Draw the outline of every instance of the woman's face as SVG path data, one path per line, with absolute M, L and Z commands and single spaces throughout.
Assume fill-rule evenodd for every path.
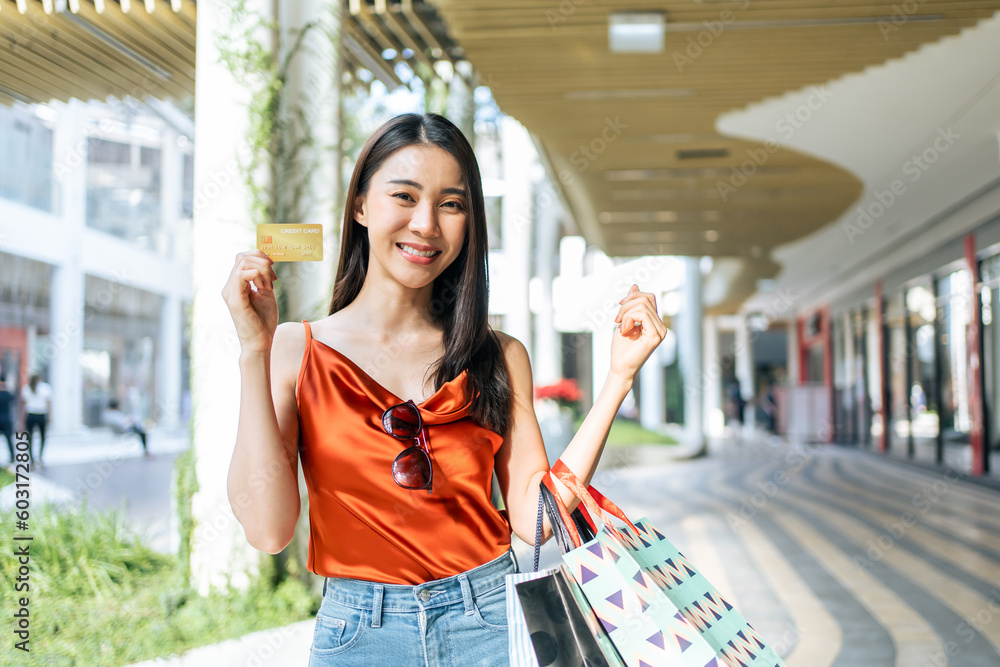
M 448 152 L 434 145 L 414 145 L 396 150 L 373 175 L 366 195 L 358 197 L 355 202 L 355 219 L 367 228 L 370 246 L 369 271 L 378 263 L 386 273 L 407 287 L 418 288 L 429 284 L 449 266 L 460 253 L 465 242 L 469 202 L 463 175 L 455 158 Z

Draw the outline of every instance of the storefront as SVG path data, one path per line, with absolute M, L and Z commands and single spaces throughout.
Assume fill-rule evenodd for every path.
M 971 475 L 1000 475 L 1000 435 L 995 416 L 1000 414 L 1000 327 L 993 314 L 1000 314 L 1000 243 L 983 246 L 984 238 L 971 235 L 915 265 L 877 281 L 871 296 L 833 310 L 831 344 L 833 359 L 834 442 L 872 449 L 892 457 L 935 466 L 947 466 Z M 996 231 L 982 236 L 1000 236 Z M 802 360 L 811 368 L 806 355 Z

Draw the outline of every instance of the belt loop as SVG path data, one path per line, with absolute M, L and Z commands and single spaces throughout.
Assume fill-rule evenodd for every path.
M 378 584 L 374 586 L 374 601 L 372 611 L 372 622 L 371 627 L 376 628 L 381 627 L 382 606 L 384 589 L 383 585 Z
M 458 576 L 458 580 L 460 583 L 463 596 L 463 601 L 465 609 L 465 615 L 471 615 L 474 613 L 473 598 L 470 584 L 469 583 L 467 574 L 463 573 Z
M 513 549 L 510 549 L 508 552 L 513 563 L 516 572 L 521 572 L 518 561 L 515 553 Z
M 325 577 L 324 576 L 323 584 L 322 595 L 325 599 L 327 589 L 328 581 L 329 583 L 329 578 Z

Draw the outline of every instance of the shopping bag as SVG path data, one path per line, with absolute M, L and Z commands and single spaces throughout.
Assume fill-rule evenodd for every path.
M 561 460 L 557 461 L 544 480 L 558 506 L 558 513 L 549 519 L 563 524 L 576 547 L 563 554 L 563 560 L 576 580 L 622 658 L 629 667 L 650 667 L 662 665 L 681 665 L 689 667 L 783 667 L 783 661 L 753 628 L 697 570 L 662 533 L 644 519 L 634 523 L 614 504 L 592 487 L 584 486 Z M 580 539 L 552 482 L 554 476 L 577 496 L 590 514 L 602 521 L 592 541 Z M 611 523 L 611 515 L 621 519 L 625 525 L 619 528 Z
M 534 557 L 534 571 L 506 575 L 510 666 L 516 667 L 577 667 L 581 665 L 592 665 L 596 667 L 624 667 L 624 664 L 566 565 L 538 571 L 544 496 L 540 493 Z M 570 521 L 580 520 L 582 524 L 576 527 L 592 537 L 589 526 L 583 525 L 580 513 L 574 512 Z M 569 532 L 563 531 L 560 544 L 571 545 Z

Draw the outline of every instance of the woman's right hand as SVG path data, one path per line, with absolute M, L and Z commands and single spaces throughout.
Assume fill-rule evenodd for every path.
M 272 267 L 273 261 L 263 251 L 256 249 L 238 253 L 231 273 L 222 291 L 222 295 L 229 309 L 237 330 L 242 352 L 269 352 L 278 322 L 278 310 L 272 282 L 278 278 Z

